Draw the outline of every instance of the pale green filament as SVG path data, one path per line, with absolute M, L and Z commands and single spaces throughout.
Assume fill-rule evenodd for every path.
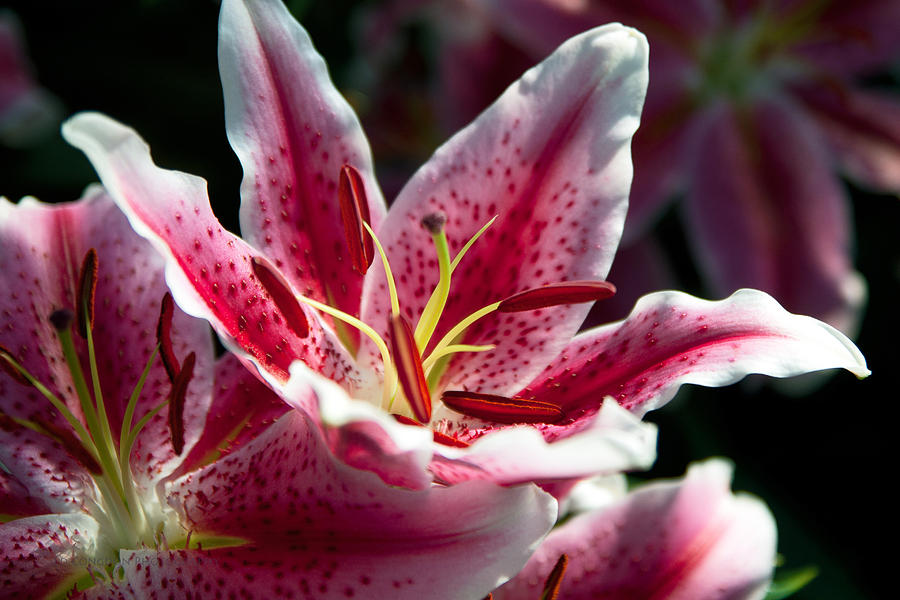
M 455 270 L 460 261 L 474 243 L 492 224 L 498 217 L 500 215 L 496 215 L 491 219 L 475 234 L 469 240 L 463 247 L 453 260 L 450 266 L 451 273 Z
M 454 353 L 463 352 L 481 352 L 493 350 L 496 346 L 494 345 L 478 345 L 456 344 L 450 344 L 437 351 L 432 352 L 422 364 L 424 372 L 428 373 L 433 364 L 443 357 L 448 356 Z
M 427 363 L 432 366 L 436 360 L 432 361 L 430 357 L 441 352 L 446 348 L 462 333 L 471 325 L 478 320 L 494 311 L 500 306 L 501 302 L 499 301 L 486 306 L 471 314 L 461 321 L 448 332 L 438 343 L 427 358 L 423 361 L 423 365 Z
M 108 450 L 111 456 L 115 457 L 115 449 L 108 419 L 105 417 L 106 411 L 101 388 L 92 333 L 92 329 L 89 318 L 89 308 L 86 302 L 83 308 L 86 327 L 86 337 L 89 359 L 89 363 L 94 393 L 97 415 L 104 417 L 99 419 L 100 427 L 99 435 L 102 440 L 104 448 Z M 119 479 L 123 482 L 123 490 L 125 480 L 130 480 L 130 478 L 125 476 L 125 472 L 121 470 L 118 474 Z
M 363 220 L 362 224 L 372 238 L 382 260 L 388 285 L 391 304 L 392 315 L 396 317 L 400 314 L 398 297 L 395 282 L 388 260 L 381 244 L 371 227 Z
M 448 299 L 452 272 L 449 255 L 449 250 L 446 235 L 442 229 L 432 235 L 438 259 L 439 271 L 439 280 L 421 315 L 415 330 L 414 337 L 418 348 L 424 351 L 436 327 Z
M 388 348 L 385 342 L 374 329 L 360 320 L 340 310 L 301 295 L 297 295 L 296 299 L 317 309 L 356 328 L 370 338 L 378 348 L 383 360 L 385 381 L 383 392 L 383 403 L 390 403 L 397 375 L 393 367 Z
M 98 452 L 89 433 L 64 403 L 52 392 L 42 384 L 28 371 L 22 366 L 10 355 L 4 352 L 3 355 L 10 364 L 22 375 L 50 402 L 72 427 L 84 447 L 99 464 L 100 462 Z

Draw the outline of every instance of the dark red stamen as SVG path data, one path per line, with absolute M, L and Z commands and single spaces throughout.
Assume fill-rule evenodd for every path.
M 352 263 L 355 270 L 361 274 L 366 273 L 374 258 L 374 242 L 363 227 L 363 222 L 370 224 L 370 218 L 367 197 L 363 180 L 358 170 L 349 165 L 342 165 L 339 176 L 339 199 L 345 234 Z
M 67 330 L 71 325 L 75 317 L 72 311 L 68 309 L 58 309 L 53 311 L 48 318 L 54 328 L 61 332 Z
M 29 386 L 33 384 L 17 369 L 13 363 L 13 353 L 1 344 L 0 345 L 0 370 L 6 373 L 17 382 Z
M 540 600 L 557 600 L 559 593 L 563 577 L 569 561 L 567 554 L 562 554 L 551 571 L 545 583 L 543 591 Z
M 300 304 L 291 290 L 290 284 L 286 281 L 279 271 L 265 259 L 260 257 L 253 257 L 251 261 L 254 273 L 268 293 L 277 307 L 281 312 L 287 324 L 298 337 L 303 338 L 309 336 L 309 324 L 305 314 Z
M 445 391 L 442 395 L 442 400 L 447 407 L 456 412 L 488 421 L 506 424 L 538 423 L 553 424 L 563 419 L 566 415 L 560 407 L 546 402 L 521 398 L 510 398 L 496 395 L 463 391 Z
M 448 446 L 464 448 L 470 446 L 470 444 L 443 433 L 437 431 L 433 431 L 433 440 L 437 443 Z M 394 414 L 393 417 L 399 422 L 408 425 L 422 426 L 420 423 L 406 416 Z
M 497 310 L 501 312 L 519 312 L 560 305 L 591 302 L 612 297 L 616 291 L 615 286 L 609 282 L 601 281 L 572 281 L 554 283 L 520 292 L 509 297 L 502 301 Z
M 169 424 L 173 448 L 176 455 L 180 455 L 184 446 L 184 425 L 183 421 L 185 400 L 189 382 L 192 378 L 195 362 L 195 353 L 191 352 L 186 358 L 173 385 L 168 408 Z
M 389 321 L 391 337 L 392 354 L 397 364 L 398 378 L 404 393 L 411 407 L 414 416 L 421 424 L 430 422 L 432 408 L 430 395 L 424 373 L 421 360 L 410 323 L 403 315 L 391 316 Z
M 163 364 L 168 376 L 170 383 L 174 384 L 180 371 L 180 366 L 172 346 L 171 335 L 171 329 L 174 310 L 174 304 L 171 294 L 167 292 L 162 300 L 160 314 L 157 329 L 157 338 L 160 349 L 160 354 Z
M 97 283 L 98 260 L 96 250 L 92 247 L 84 257 L 79 275 L 78 287 L 76 291 L 76 315 L 77 331 L 82 338 L 87 338 L 88 327 L 93 327 L 94 317 L 94 305 Z

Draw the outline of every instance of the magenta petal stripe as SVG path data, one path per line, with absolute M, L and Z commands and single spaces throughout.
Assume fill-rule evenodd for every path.
M 190 314 L 207 319 L 227 343 L 248 353 L 255 364 L 279 381 L 285 380 L 290 362 L 299 359 L 336 380 L 345 380 L 355 372 L 342 347 L 311 310 L 307 314 L 311 328 L 308 337 L 300 338 L 271 300 L 267 290 L 253 273 L 251 259 L 260 253 L 238 237 L 223 229 L 211 211 L 204 180 L 184 173 L 162 169 L 153 164 L 147 145 L 133 130 L 97 113 L 82 113 L 67 121 L 63 128 L 65 138 L 88 155 L 110 192 L 137 232 L 150 240 L 166 260 L 166 280 L 178 305 Z
M 730 385 L 752 372 L 784 377 L 822 369 L 843 368 L 862 378 L 869 374 L 864 358 L 848 338 L 832 327 L 809 317 L 790 314 L 767 294 L 753 290 L 739 290 L 723 301 L 705 301 L 680 292 L 659 292 L 642 297 L 626 320 L 586 331 L 575 337 L 570 345 L 533 381 L 516 396 L 546 401 L 556 400 L 569 415 L 592 410 L 606 394 L 612 396 L 623 406 L 640 415 L 666 403 L 683 383 L 710 386 Z
M 241 228 L 244 238 L 284 269 L 284 273 L 299 292 L 352 314 L 358 314 L 363 278 L 354 268 L 347 250 L 338 197 L 339 174 L 344 164 L 356 168 L 365 191 L 372 227 L 379 226 L 386 209 L 373 174 L 369 146 L 355 114 L 331 82 L 324 60 L 315 50 L 305 30 L 294 20 L 280 0 L 230 0 L 223 2 L 219 31 L 219 63 L 224 91 L 227 135 L 243 166 Z
M 630 142 L 638 123 L 646 85 L 647 46 L 642 34 L 615 24 L 590 30 L 566 42 L 545 61 L 527 72 L 475 121 L 444 144 L 401 191 L 379 233 L 397 277 L 401 308 L 414 323 L 423 308 L 438 277 L 430 234 L 418 225 L 427 214 L 443 213 L 452 257 L 491 217 L 499 218 L 472 247 L 455 271 L 446 308 L 436 330 L 436 340 L 474 310 L 528 288 L 564 280 L 603 280 L 621 235 L 631 177 Z M 451 362 L 442 380 L 480 391 L 508 396 L 517 382 L 534 376 L 563 346 L 560 341 L 575 333 L 589 308 L 586 304 L 511 315 L 485 317 L 466 332 L 465 343 L 495 343 L 495 351 L 460 356 Z M 370 323 L 385 323 L 389 309 L 382 268 L 376 261 L 367 274 L 362 318 Z

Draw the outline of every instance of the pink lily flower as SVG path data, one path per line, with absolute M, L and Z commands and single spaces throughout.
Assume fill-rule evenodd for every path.
M 27 198 L 16 205 L 0 199 L 0 274 L 6 291 L 0 312 L 0 588 L 4 597 L 148 598 L 167 590 L 177 597 L 281 596 L 422 598 L 435 589 L 448 591 L 444 597 L 480 597 L 518 572 L 556 517 L 556 501 L 533 486 L 503 488 L 487 482 L 412 491 L 386 486 L 376 475 L 347 466 L 332 454 L 324 431 L 308 414 L 290 409 L 230 353 L 215 361 L 207 324 L 169 306 L 158 323 L 159 303 L 166 293 L 162 257 L 137 235 L 104 191 L 94 188 L 79 202 L 48 206 Z
M 559 588 L 559 597 L 568 600 L 607 598 L 613 599 L 648 598 L 692 599 L 735 598 L 750 600 L 764 598 L 776 559 L 776 528 L 772 515 L 761 501 L 748 495 L 731 493 L 729 489 L 732 466 L 722 459 L 692 465 L 683 480 L 650 482 L 625 495 L 623 482 L 618 488 L 608 483 L 600 490 L 588 490 L 591 497 L 581 500 L 596 504 L 589 510 L 573 511 L 573 516 L 549 534 L 525 567 L 514 579 L 493 592 L 494 600 L 537 598 L 559 556 L 567 555 L 568 563 Z M 571 496 L 578 497 L 584 484 L 580 484 Z
M 503 484 L 561 480 L 648 466 L 654 458 L 654 429 L 636 417 L 670 399 L 681 384 L 726 385 L 753 371 L 781 377 L 837 366 L 867 376 L 863 356 L 847 338 L 826 324 L 788 313 L 762 292 L 744 290 L 721 302 L 706 302 L 674 291 L 645 296 L 628 320 L 575 335 L 593 300 L 610 295 L 612 287 L 603 281 L 621 234 L 631 176 L 629 146 L 639 118 L 647 78 L 647 46 L 641 33 L 618 25 L 600 27 L 572 38 L 508 89 L 488 110 L 439 149 L 386 210 L 373 174 L 369 149 L 354 113 L 333 86 L 305 31 L 276 0 L 225 0 L 221 13 L 219 57 L 225 94 L 227 134 L 244 167 L 241 219 L 245 241 L 222 229 L 212 212 L 203 179 L 155 166 L 145 143 L 134 131 L 98 113 L 79 114 L 63 125 L 65 139 L 85 152 L 134 228 L 165 257 L 167 282 L 182 309 L 210 321 L 224 342 L 287 400 L 324 424 L 333 453 L 349 464 L 374 471 L 387 483 L 418 489 L 484 478 Z
M 0 9 L 0 143 L 7 146 L 16 147 L 26 146 L 36 141 L 59 125 L 62 111 L 59 100 L 36 83 L 31 65 L 27 54 L 19 21 L 12 12 Z
M 684 193 L 681 207 L 697 266 L 713 292 L 725 295 L 742 286 L 765 290 L 792 311 L 815 316 L 850 334 L 856 331 L 859 312 L 865 300 L 865 283 L 852 266 L 853 236 L 847 194 L 835 171 L 839 170 L 868 188 L 895 195 L 900 189 L 900 103 L 897 96 L 857 86 L 858 77 L 889 66 L 900 53 L 900 39 L 893 24 L 900 18 L 900 4 L 891 0 L 852 2 L 785 1 L 712 2 L 523 0 L 456 0 L 417 5 L 453 5 L 432 22 L 441 32 L 441 106 L 476 115 L 493 97 L 472 98 L 474 91 L 514 80 L 509 68 L 527 56 L 539 60 L 568 37 L 602 23 L 616 20 L 646 32 L 652 49 L 650 83 L 641 128 L 634 140 L 635 176 L 625 242 L 637 242 L 678 191 Z M 408 16 L 415 10 L 400 0 Z

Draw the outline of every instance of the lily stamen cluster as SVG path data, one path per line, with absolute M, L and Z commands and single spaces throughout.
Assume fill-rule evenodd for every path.
M 432 394 L 452 355 L 461 352 L 483 352 L 495 349 L 494 344 L 476 345 L 461 343 L 465 331 L 478 320 L 494 312 L 524 312 L 553 306 L 594 301 L 611 297 L 616 288 L 606 281 L 580 281 L 558 282 L 519 292 L 474 311 L 454 326 L 427 352 L 449 297 L 452 274 L 466 253 L 499 216 L 494 216 L 466 242 L 454 258 L 450 257 L 449 245 L 445 231 L 446 217 L 440 213 L 430 213 L 420 223 L 432 235 L 439 271 L 438 281 L 414 329 L 406 316 L 401 313 L 397 288 L 387 255 L 368 221 L 368 202 L 362 179 L 357 169 L 344 164 L 340 171 L 338 191 L 347 246 L 354 269 L 363 276 L 373 262 L 376 249 L 382 261 L 390 295 L 391 314 L 388 319 L 389 345 L 374 328 L 355 317 L 321 302 L 293 292 L 289 283 L 267 259 L 257 256 L 252 259 L 253 271 L 296 333 L 302 337 L 308 336 L 309 326 L 299 304 L 306 304 L 365 334 L 378 348 L 383 363 L 382 408 L 402 416 L 406 407 L 417 423 L 429 424 L 432 414 Z M 544 402 L 463 391 L 444 391 L 441 399 L 448 408 L 466 415 L 502 423 L 554 423 L 566 417 L 561 408 Z M 401 392 L 406 404 L 395 409 L 395 403 Z M 348 336 L 342 334 L 341 339 L 346 342 Z
M 0 345 L 0 368 L 18 382 L 33 387 L 53 406 L 69 427 L 38 417 L 26 419 L 0 414 L 0 427 L 10 431 L 22 426 L 57 442 L 90 473 L 98 492 L 93 499 L 85 499 L 86 511 L 97 520 L 109 541 L 108 555 L 110 567 L 116 562 L 115 550 L 121 548 L 155 547 L 165 540 L 167 522 L 159 506 L 149 506 L 155 502 L 142 496 L 135 483 L 130 461 L 136 438 L 151 419 L 168 405 L 173 449 L 177 455 L 184 449 L 183 408 L 188 385 L 193 375 L 195 356 L 192 352 L 180 363 L 172 350 L 170 335 L 173 305 L 170 295 L 164 297 L 158 329 L 158 341 L 129 397 L 118 436 L 114 437 L 101 387 L 93 336 L 94 310 L 98 262 L 96 250 L 92 248 L 86 255 L 81 267 L 76 294 L 77 312 L 64 308 L 55 310 L 48 318 L 55 329 L 84 419 L 84 424 L 62 398 L 40 381 L 18 361 L 10 350 Z M 172 383 L 172 390 L 167 399 L 159 403 L 134 422 L 138 401 L 157 355 L 161 356 Z M 86 343 L 91 383 L 89 387 L 76 346 L 73 328 Z

